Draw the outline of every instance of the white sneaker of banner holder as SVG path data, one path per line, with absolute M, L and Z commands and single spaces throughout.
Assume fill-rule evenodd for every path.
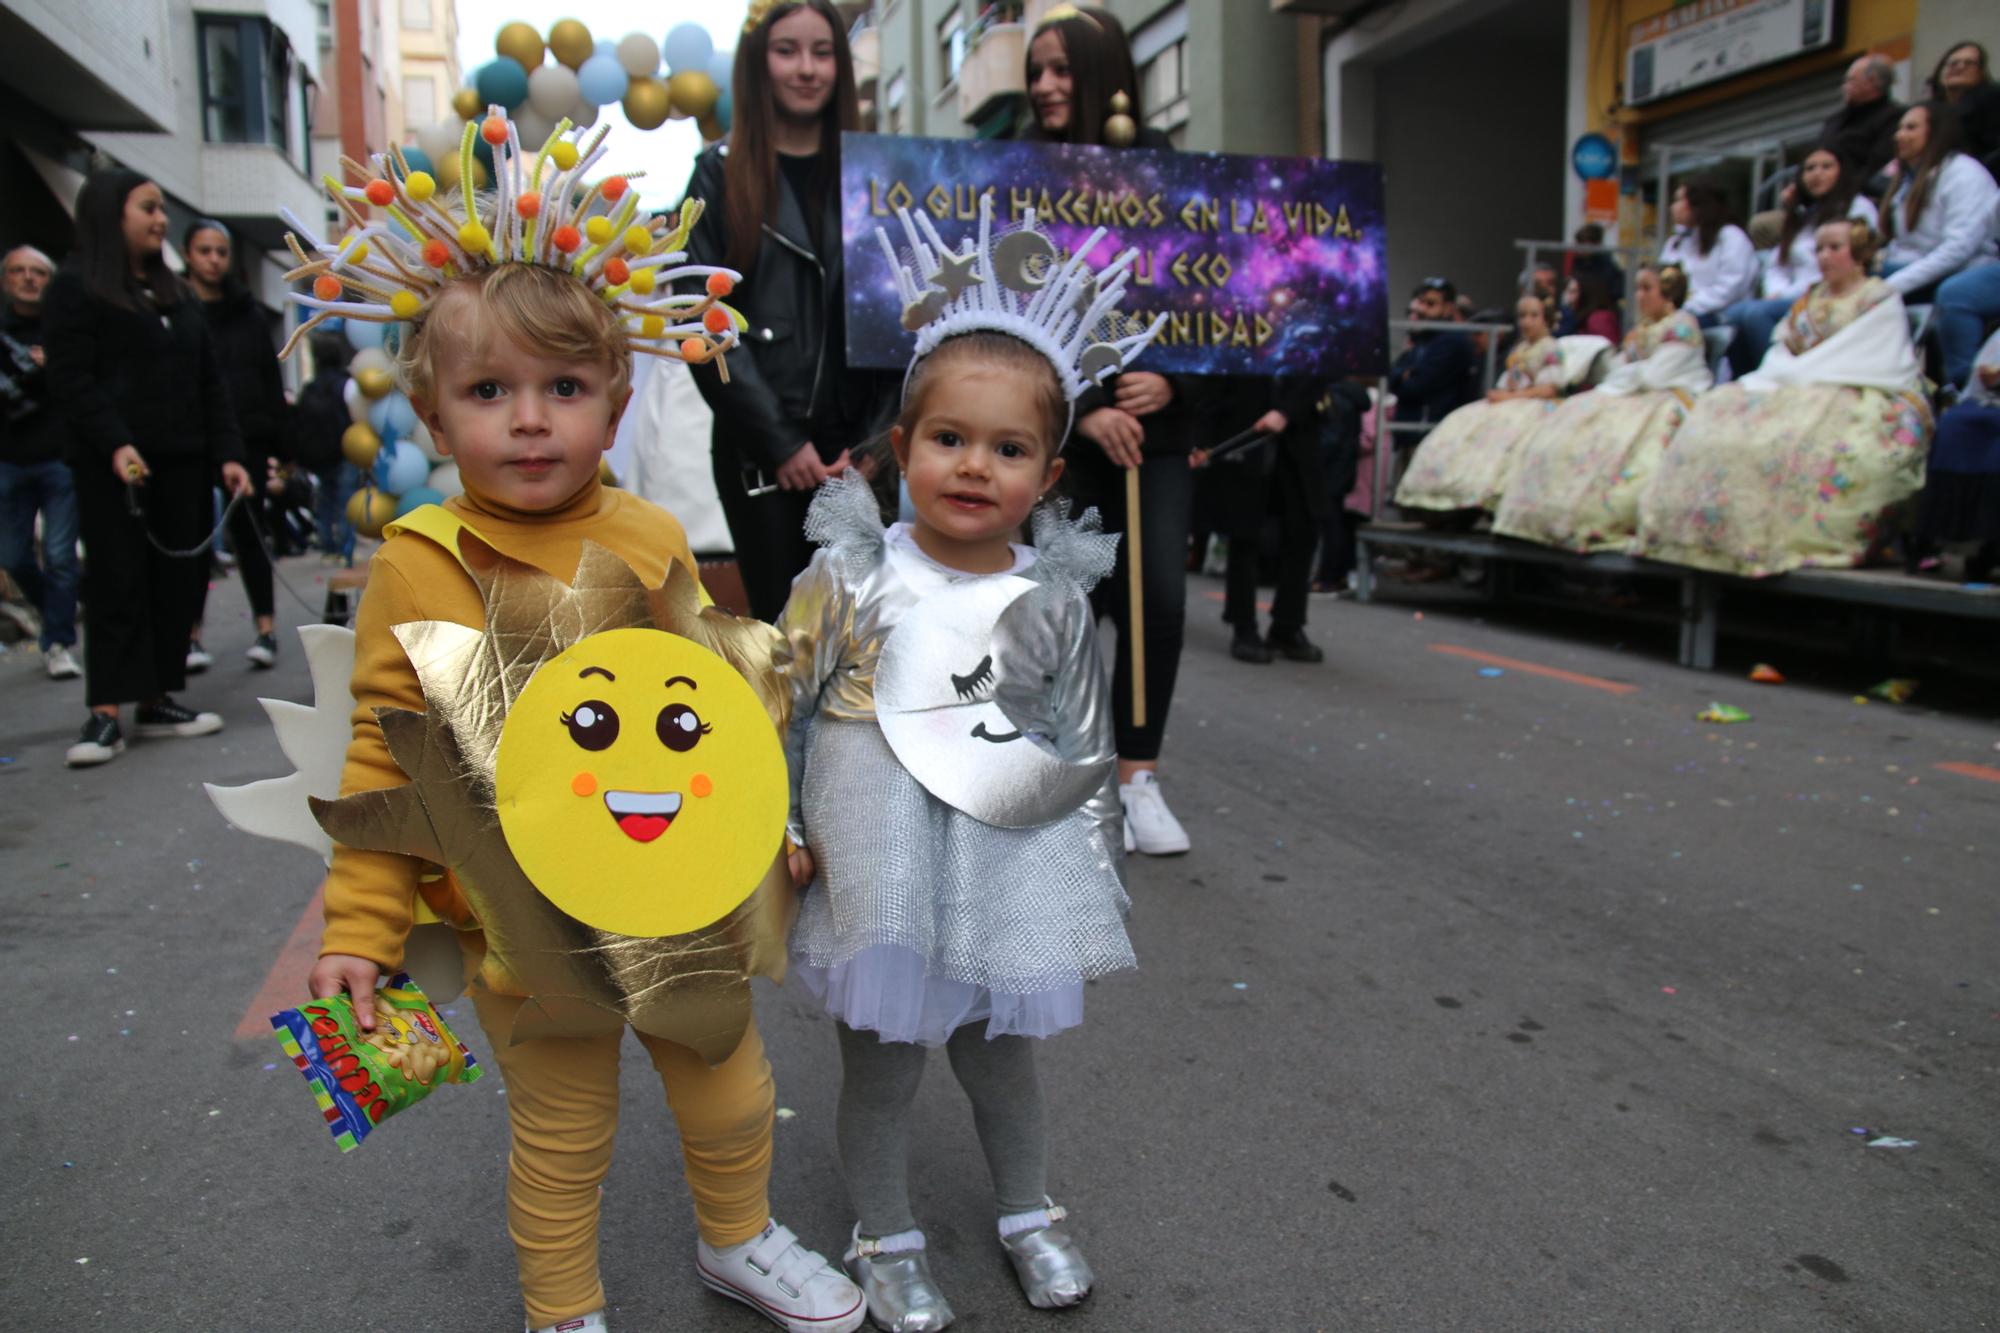
M 1155 773 L 1142 769 L 1130 783 L 1120 785 L 1119 790 L 1128 836 L 1134 849 L 1145 855 L 1175 855 L 1187 852 L 1190 847 L 1188 834 L 1167 806 Z

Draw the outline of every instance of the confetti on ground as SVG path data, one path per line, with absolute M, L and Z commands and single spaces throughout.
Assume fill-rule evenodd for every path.
M 775 1110 L 775 1118 L 782 1121 L 794 1119 L 798 1114 L 794 1109 L 786 1107 L 780 1107 Z
M 1868 1140 L 1865 1146 L 1872 1148 L 1906 1149 L 1918 1146 L 1917 1141 L 1891 1136 L 1884 1135 Z
M 1671 986 L 1662 986 L 1661 990 L 1663 994 L 1672 995 L 1677 995 L 1678 991 L 1677 987 Z
M 1727 704 L 1712 701 L 1710 705 L 1695 716 L 1698 721 L 1717 724 L 1726 724 L 1747 722 L 1752 720 L 1752 715 L 1746 710 Z
M 1232 983 L 1232 989 L 1242 991 L 1248 989 L 1248 983 L 1239 981 Z
M 1904 678 L 1892 678 L 1874 685 L 1867 693 L 1869 697 L 1897 704 L 1907 703 L 1918 691 L 1920 682 L 1916 679 Z
M 1786 683 L 1786 678 L 1774 667 L 1764 662 L 1754 665 L 1747 678 L 1754 683 L 1778 685 Z
M 1478 669 L 1477 674 L 1482 677 L 1492 678 L 1504 676 L 1505 672 L 1503 668 L 1487 666 Z

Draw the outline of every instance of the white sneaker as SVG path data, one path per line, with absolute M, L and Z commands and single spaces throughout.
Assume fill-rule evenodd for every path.
M 204 671 L 213 664 L 213 658 L 203 647 L 199 640 L 191 641 L 186 655 L 184 668 L 187 674 L 197 674 Z
M 1141 770 L 1131 783 L 1119 786 L 1128 840 L 1138 852 L 1149 855 L 1173 855 L 1186 853 L 1191 845 L 1186 831 L 1167 806 L 1155 774 L 1148 770 Z
M 603 1310 L 598 1310 L 538 1328 L 529 1328 L 526 1333 L 606 1333 L 609 1327 Z
M 48 677 L 55 680 L 72 679 L 81 676 L 82 670 L 72 654 L 69 646 L 57 644 L 44 651 L 45 670 Z
M 697 1267 L 701 1280 L 716 1292 L 754 1308 L 790 1333 L 853 1333 L 867 1317 L 861 1290 L 821 1255 L 804 1247 L 791 1230 L 771 1221 L 760 1237 L 720 1250 L 698 1240 Z

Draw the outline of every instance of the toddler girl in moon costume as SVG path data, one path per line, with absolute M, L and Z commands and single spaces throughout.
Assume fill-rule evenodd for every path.
M 836 1137 L 858 1220 L 844 1259 L 878 1327 L 898 1333 L 945 1328 L 954 1315 L 931 1275 L 907 1190 L 907 1119 L 930 1046 L 942 1045 L 969 1100 L 996 1190 L 999 1238 L 1031 1303 L 1047 1309 L 1073 1305 L 1089 1294 L 1094 1278 L 1046 1191 L 1046 1137 L 1032 1041 L 1081 1023 L 1084 980 L 1134 966 L 1116 860 L 1121 844 L 1108 699 L 1086 592 L 1111 569 L 1116 539 L 1050 499 L 1077 395 L 1136 356 L 1160 326 L 1120 338 L 1116 318 L 1132 253 L 1097 271 L 1087 261 L 1101 231 L 1065 259 L 1032 223 L 996 238 L 988 198 L 976 240 L 950 251 L 924 217 L 902 216 L 908 266 L 878 230 L 918 340 L 892 442 L 917 518 L 884 529 L 871 491 L 854 475 L 827 484 L 811 509 L 807 532 L 821 548 L 796 584 L 780 625 L 792 649 L 793 718 L 787 744 L 794 784 L 795 877 L 814 875 L 792 936 L 793 974 L 837 1022 L 844 1070 Z M 1009 542 L 1032 517 L 1034 548 Z

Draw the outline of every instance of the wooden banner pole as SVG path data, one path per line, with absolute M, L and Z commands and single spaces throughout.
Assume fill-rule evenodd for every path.
M 1145 652 L 1141 531 L 1140 468 L 1135 466 L 1125 469 L 1126 505 L 1125 551 L 1128 567 L 1129 612 L 1127 629 L 1130 639 L 1129 652 L 1132 700 L 1132 725 L 1142 729 L 1146 724 Z

